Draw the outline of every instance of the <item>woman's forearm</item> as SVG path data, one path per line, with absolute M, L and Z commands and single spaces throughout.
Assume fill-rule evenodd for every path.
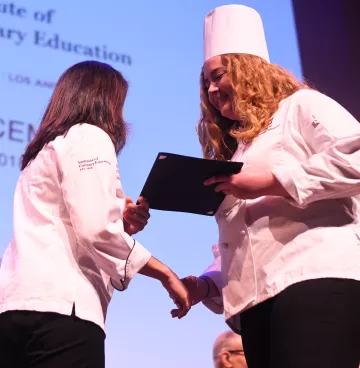
M 162 282 L 166 281 L 170 276 L 173 272 L 166 266 L 161 262 L 154 257 L 152 256 L 148 262 L 139 272 L 142 275 L 156 279 Z

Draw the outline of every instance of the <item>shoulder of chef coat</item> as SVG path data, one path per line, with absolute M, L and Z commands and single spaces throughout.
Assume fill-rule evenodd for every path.
M 357 121 L 345 108 L 329 97 L 319 92 L 312 90 L 301 90 L 288 98 L 283 104 L 289 108 L 284 127 L 283 144 L 289 147 L 290 143 L 297 146 L 300 142 L 308 154 L 308 159 L 304 161 L 299 161 L 298 165 L 281 162 L 272 169 L 273 173 L 290 195 L 289 202 L 300 207 L 305 207 L 311 202 L 324 199 L 334 199 L 359 195 L 360 173 L 360 125 Z
M 295 115 L 288 121 L 295 126 L 303 136 L 307 143 L 315 152 L 319 152 L 329 145 L 338 138 L 346 137 L 360 133 L 360 124 L 346 109 L 337 102 L 324 94 L 314 90 L 303 89 L 297 92 L 293 95 L 289 97 L 289 103 L 293 105 Z

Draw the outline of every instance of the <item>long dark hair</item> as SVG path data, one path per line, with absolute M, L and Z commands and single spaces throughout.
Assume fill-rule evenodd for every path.
M 28 145 L 22 158 L 21 171 L 33 160 L 46 144 L 52 141 L 58 136 L 65 135 L 73 125 L 84 123 L 95 125 L 105 131 L 110 137 L 118 154 L 125 145 L 127 133 L 127 126 L 123 118 L 123 108 L 128 88 L 128 83 L 119 72 L 107 64 L 94 61 L 85 61 L 74 65 L 65 71 L 60 78 L 56 86 L 36 134 L 32 141 Z

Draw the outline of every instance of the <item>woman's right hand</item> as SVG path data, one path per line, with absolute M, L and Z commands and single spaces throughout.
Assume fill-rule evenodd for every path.
M 187 314 L 191 307 L 191 303 L 188 291 L 180 280 L 177 275 L 170 270 L 170 272 L 167 278 L 160 281 L 164 287 L 168 292 L 171 298 L 174 302 L 178 308 L 172 310 L 171 313 L 173 318 L 177 318 L 181 319 L 183 317 Z
M 187 314 L 191 307 L 191 303 L 189 298 L 189 294 L 187 290 L 184 285 L 173 271 L 158 260 L 152 256 L 148 262 L 139 272 L 141 274 L 159 280 L 167 291 L 174 302 L 177 306 L 177 309 L 172 310 L 171 313 L 173 318 L 178 317 L 179 319 L 183 317 Z
M 209 287 L 212 285 L 204 279 L 193 276 L 187 276 L 181 280 L 187 289 L 188 291 L 192 306 L 195 305 L 204 300 L 209 293 Z

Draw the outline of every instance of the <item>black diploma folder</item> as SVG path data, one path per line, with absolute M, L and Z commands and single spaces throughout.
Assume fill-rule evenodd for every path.
M 140 195 L 146 199 L 149 203 L 150 208 L 160 210 L 191 213 L 210 216 L 214 215 L 225 197 L 225 194 L 214 190 L 215 185 L 205 186 L 204 181 L 209 178 L 214 176 L 231 175 L 240 172 L 243 163 L 239 162 L 221 161 L 197 158 L 168 153 L 160 152 L 155 161 Z

